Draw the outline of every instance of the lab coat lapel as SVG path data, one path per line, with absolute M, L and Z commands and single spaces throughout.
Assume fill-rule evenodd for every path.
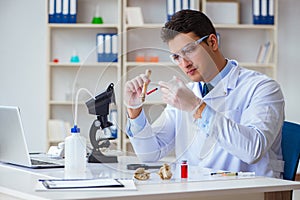
M 239 69 L 241 69 L 237 66 L 238 67 L 233 67 L 227 76 L 224 77 L 214 88 L 214 89 L 209 92 L 203 99 L 206 100 L 218 98 L 227 96 L 230 91 L 231 90 L 235 88 L 237 83 L 239 74 Z

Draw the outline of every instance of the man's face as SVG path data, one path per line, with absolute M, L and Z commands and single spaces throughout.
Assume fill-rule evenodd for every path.
M 208 53 L 209 47 L 203 40 L 198 44 L 196 41 L 200 39 L 199 37 L 191 32 L 186 34 L 182 33 L 176 35 L 174 39 L 170 40 L 168 44 L 173 58 L 184 73 L 193 81 L 197 82 L 202 81 L 207 82 L 210 77 L 212 73 L 212 69 L 216 66 Z M 203 37 L 204 40 L 208 38 L 208 37 Z

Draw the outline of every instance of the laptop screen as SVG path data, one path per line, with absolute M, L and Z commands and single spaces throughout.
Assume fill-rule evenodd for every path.
M 3 162 L 15 164 L 19 165 L 30 166 L 31 164 L 28 150 L 25 138 L 24 131 L 21 120 L 20 112 L 18 107 L 8 106 L 0 106 L 0 161 Z

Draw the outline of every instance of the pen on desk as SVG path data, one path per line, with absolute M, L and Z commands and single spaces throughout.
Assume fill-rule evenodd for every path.
M 215 175 L 228 176 L 255 176 L 255 172 L 215 172 L 210 174 L 213 176 Z
M 159 89 L 157 88 L 155 88 L 147 92 L 147 95 L 149 95 Z
M 229 173 L 232 173 L 230 172 L 224 171 L 226 172 L 214 172 L 209 175 L 213 175 L 211 176 L 215 175 L 221 175 Z
M 148 82 L 144 82 L 141 95 L 140 96 L 140 97 L 143 103 L 145 100 L 145 99 L 147 88 L 149 83 Z M 147 78 L 149 79 L 151 74 L 151 70 L 147 69 L 145 73 Z

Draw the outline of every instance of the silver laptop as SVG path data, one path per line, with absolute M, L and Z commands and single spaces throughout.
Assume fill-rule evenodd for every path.
M 62 158 L 52 157 L 45 154 L 35 154 L 33 155 L 29 154 L 22 123 L 21 119 L 20 110 L 18 107 L 8 106 L 0 106 L 0 162 L 13 164 L 16 165 L 23 166 L 31 168 L 47 168 L 62 167 L 64 166 L 64 162 Z

